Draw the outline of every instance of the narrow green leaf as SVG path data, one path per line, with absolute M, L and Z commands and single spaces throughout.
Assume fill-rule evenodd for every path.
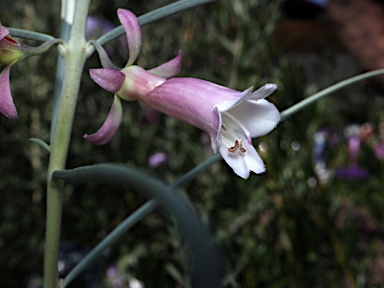
M 32 142 L 33 142 L 37 144 L 45 150 L 49 152 L 47 153 L 50 153 L 50 147 L 47 143 L 40 139 L 36 138 L 32 138 L 28 139 Z
M 154 197 L 158 203 L 174 216 L 178 228 L 188 243 L 194 258 L 192 278 L 194 282 L 194 287 L 219 287 L 222 277 L 222 272 L 220 258 L 217 250 L 214 244 L 214 240 L 193 209 L 191 204 L 185 199 L 177 194 L 172 187 L 168 187 L 161 181 L 140 170 L 130 167 L 114 164 L 98 164 L 100 165 L 85 166 L 70 170 L 54 171 L 53 178 L 59 179 L 69 183 L 109 183 L 119 184 L 125 187 L 132 187 L 150 197 Z M 64 280 L 64 287 L 68 285 L 71 281 L 66 278 Z M 75 267 L 74 270 L 79 268 Z

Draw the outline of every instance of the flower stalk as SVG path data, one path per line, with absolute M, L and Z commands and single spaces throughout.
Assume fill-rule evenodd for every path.
M 73 121 L 80 84 L 81 76 L 86 58 L 85 54 L 86 48 L 85 32 L 86 22 L 90 0 L 79 0 L 76 4 L 76 12 L 68 43 L 65 47 L 64 59 L 65 63 L 65 68 L 63 81 L 63 85 L 56 121 L 56 125 L 52 139 L 47 179 L 47 202 L 45 250 L 44 269 L 44 288 L 60 288 L 58 278 L 58 260 L 61 224 L 62 204 L 62 182 L 51 178 L 53 171 L 60 170 L 65 168 Z

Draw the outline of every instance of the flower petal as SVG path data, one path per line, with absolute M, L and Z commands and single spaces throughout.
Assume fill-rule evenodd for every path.
M 240 104 L 251 95 L 253 88 L 254 87 L 251 87 L 246 90 L 242 92 L 240 92 L 234 91 L 237 93 L 237 97 L 227 101 L 223 102 L 218 105 L 217 106 L 220 111 L 223 112 L 227 111 L 235 107 Z
M 251 95 L 247 97 L 247 100 L 256 100 L 263 99 L 270 95 L 271 94 L 277 89 L 277 85 L 272 83 L 269 83 L 261 87 L 257 90 L 250 94 Z
M 263 99 L 270 95 L 271 94 L 277 89 L 277 85 L 272 83 L 268 83 L 257 90 L 253 92 L 252 93 L 253 87 L 251 87 L 247 89 L 242 92 L 238 92 L 239 94 L 238 98 L 222 103 L 218 106 L 220 111 L 223 112 L 227 111 L 237 106 L 243 102 L 245 100 L 256 100 Z
M 141 101 L 139 101 L 139 104 L 142 110 L 144 115 L 141 120 L 140 123 L 143 124 L 153 124 L 156 120 L 158 112 L 159 111 L 157 111 L 145 103 Z
M 159 66 L 149 70 L 146 70 L 151 73 L 168 79 L 169 78 L 175 77 L 176 75 L 180 73 L 182 64 L 182 52 L 183 51 L 179 50 L 178 55 L 174 58 L 167 62 Z
M 218 140 L 215 140 L 221 128 L 221 123 L 220 114 L 216 107 L 218 102 L 234 98 L 242 93 L 206 81 L 192 78 L 172 78 L 157 87 L 145 97 L 141 99 L 158 111 L 161 112 L 197 127 L 207 132 L 213 140 L 212 148 L 217 146 Z M 215 147 L 213 151 L 218 152 L 219 147 Z
M 246 100 L 242 103 L 234 108 L 227 112 L 232 115 L 248 129 L 252 138 L 259 137 L 265 135 L 275 128 L 277 124 L 280 120 L 280 114 L 275 105 L 266 100 L 262 99 L 257 101 L 250 100 Z
M 222 156 L 225 161 L 233 170 L 237 175 L 245 179 L 249 178 L 249 170 L 246 165 L 246 163 L 241 155 L 229 152 L 228 149 L 231 146 L 227 146 L 223 144 L 220 148 L 220 152 Z
M 222 139 L 222 144 L 220 148 L 220 152 L 223 158 L 226 162 L 233 170 L 237 175 L 245 179 L 249 177 L 251 171 L 257 174 L 265 172 L 265 167 L 263 162 L 253 146 L 247 143 L 247 140 L 240 134 L 236 134 L 237 139 L 241 139 L 242 147 L 247 151 L 242 152 L 238 150 L 234 152 L 229 152 L 228 148 L 231 148 L 232 144 L 230 139 Z
M 9 34 L 9 30 L 0 24 L 0 40 L 4 38 L 5 36 Z
M 243 148 L 246 149 L 246 153 L 247 155 L 244 159 L 246 163 L 247 168 L 251 171 L 257 174 L 258 174 L 262 173 L 266 171 L 265 166 L 263 161 L 257 152 L 253 145 L 247 143 L 247 141 L 243 141 Z
M 18 118 L 18 114 L 15 106 L 13 100 L 10 89 L 10 80 L 9 82 L 10 70 L 12 64 L 10 64 L 1 72 L 0 77 L 0 112 L 9 118 L 14 119 Z
M 98 145 L 102 145 L 110 142 L 116 133 L 121 123 L 122 119 L 122 108 L 121 101 L 119 97 L 115 95 L 114 97 L 114 101 L 107 117 L 101 128 L 95 133 L 90 135 L 86 134 L 83 137 L 88 141 L 94 144 Z
M 100 86 L 106 90 L 112 93 L 114 93 L 118 92 L 121 88 L 126 78 L 124 73 L 111 69 L 103 68 L 99 68 L 101 69 L 90 69 L 89 74 L 90 72 L 90 77 Z
M 137 18 L 131 11 L 123 9 L 118 9 L 117 13 L 120 21 L 126 33 L 128 45 L 129 53 L 129 58 L 128 62 L 126 66 L 129 66 L 133 64 L 137 58 L 140 52 L 142 44 L 142 39 L 141 28 Z

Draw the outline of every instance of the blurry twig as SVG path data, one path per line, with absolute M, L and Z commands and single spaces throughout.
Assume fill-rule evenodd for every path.
M 369 78 L 383 74 L 384 74 L 384 69 L 380 69 L 365 73 L 349 78 L 331 86 L 305 99 L 285 110 L 281 114 L 281 120 L 284 120 L 309 105 L 312 104 L 321 98 L 330 94 L 344 87 L 363 80 Z

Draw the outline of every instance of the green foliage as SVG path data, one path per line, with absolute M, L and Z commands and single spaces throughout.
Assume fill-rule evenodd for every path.
M 335 178 L 324 184 L 317 180 L 312 161 L 313 133 L 322 127 L 329 127 L 341 134 L 344 124 L 352 122 L 379 122 L 382 105 L 373 89 L 362 83 L 337 93 L 334 98 L 323 100 L 281 123 L 270 135 L 254 141 L 254 146 L 264 143 L 269 149 L 261 153 L 266 162 L 267 174 L 253 175 L 246 181 L 235 176 L 223 161 L 216 164 L 187 185 L 182 192 L 193 200 L 203 218 L 213 229 L 225 258 L 226 276 L 224 280 L 226 287 L 379 287 L 384 282 L 377 282 L 378 267 L 383 245 L 383 198 L 382 193 L 384 164 L 374 156 L 369 146 L 363 144 L 358 164 L 370 171 L 369 182 L 349 181 Z M 181 75 L 202 78 L 240 90 L 274 81 L 280 89 L 269 98 L 281 111 L 323 87 L 308 81 L 304 70 L 306 63 L 297 62 L 297 55 L 286 53 L 273 41 L 273 33 L 281 16 L 280 1 L 252 0 L 228 0 L 199 7 L 143 28 L 143 49 L 138 61 L 140 66 L 152 68 L 177 54 L 178 49 L 183 49 L 183 69 Z M 45 198 L 45 179 L 47 152 L 28 138 L 38 138 L 48 143 L 53 90 L 55 53 L 51 51 L 43 57 L 28 59 L 12 68 L 11 77 L 12 90 L 20 117 L 16 122 L 0 117 L 1 136 L 0 187 L 0 277 L 3 287 L 24 287 L 30 278 L 42 275 Z M 105 118 L 113 99 L 111 94 L 98 87 L 84 73 L 67 168 L 102 162 L 127 163 L 150 170 L 147 157 L 162 150 L 168 154 L 168 162 L 153 170 L 154 174 L 170 183 L 210 156 L 210 148 L 201 131 L 160 114 L 156 125 L 139 125 L 141 113 L 137 103 L 124 103 L 124 120 L 119 132 L 109 145 L 93 146 L 82 139 L 82 134 L 96 131 Z M 119 270 L 129 273 L 144 282 L 147 287 L 179 287 L 188 281 L 187 270 L 188 256 L 183 251 L 184 244 L 169 220 L 155 211 L 132 229 L 110 249 L 106 264 L 118 263 Z M 64 198 L 62 239 L 71 240 L 92 247 L 146 200 L 144 196 L 119 187 L 78 185 L 66 187 Z M 4 1 L 9 9 L 0 19 L 5 25 L 57 35 L 59 8 L 49 2 L 37 0 L 27 3 Z M 120 7 L 130 9 L 139 15 L 173 1 L 93 1 L 91 13 L 107 19 L 118 25 L 116 9 Z M 340 141 L 330 148 L 328 159 L 329 169 L 348 165 L 345 140 Z M 127 50 L 116 40 L 108 44 L 116 51 L 111 60 L 122 67 L 127 60 Z M 317 52 L 324 66 L 334 69 L 334 63 L 323 49 Z M 324 82 L 332 84 L 342 79 L 324 69 Z M 95 55 L 87 64 L 87 69 L 100 66 Z M 301 144 L 297 151 L 290 148 L 294 140 Z M 308 179 L 316 179 L 317 185 L 310 187 Z

